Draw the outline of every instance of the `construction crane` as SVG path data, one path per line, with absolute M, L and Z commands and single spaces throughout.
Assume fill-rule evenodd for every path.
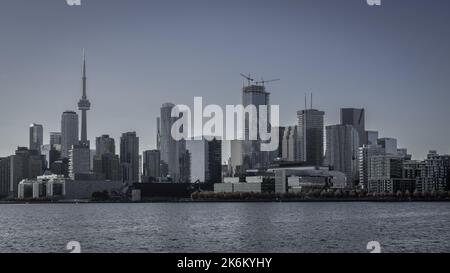
M 251 78 L 251 74 L 249 72 L 248 76 L 242 73 L 239 74 L 246 79 L 247 79 L 248 83 L 248 86 L 252 85 L 251 84 L 251 82 L 255 81 L 253 80 L 255 79 Z
M 278 81 L 281 79 L 264 80 L 262 79 L 261 81 L 257 82 L 254 83 L 258 85 L 261 84 L 263 87 L 265 84 L 266 83 Z

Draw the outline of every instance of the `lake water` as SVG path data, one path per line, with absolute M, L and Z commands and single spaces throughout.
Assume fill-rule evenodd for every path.
M 381 252 L 450 252 L 450 203 L 398 203 L 324 202 L 322 203 L 157 203 L 135 204 L 60 204 L 0 205 L 0 252 L 65 252 L 66 243 L 74 240 L 80 242 L 83 252 L 364 252 L 368 252 L 365 247 L 369 241 L 378 241 L 381 245 Z

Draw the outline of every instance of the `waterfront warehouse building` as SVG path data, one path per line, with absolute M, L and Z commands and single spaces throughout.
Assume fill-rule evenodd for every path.
M 274 169 L 275 177 L 275 193 L 287 193 L 303 191 L 308 191 L 312 189 L 323 189 L 327 188 L 338 189 L 343 189 L 347 186 L 345 173 L 335 171 L 331 171 L 327 168 L 324 167 L 320 168 L 314 167 L 298 167 L 296 168 L 280 168 Z

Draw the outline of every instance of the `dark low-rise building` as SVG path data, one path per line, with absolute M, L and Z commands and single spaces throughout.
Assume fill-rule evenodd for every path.
M 140 195 L 142 200 L 156 198 L 166 198 L 170 199 L 183 198 L 190 198 L 191 194 L 196 191 L 200 190 L 205 191 L 213 191 L 213 185 L 208 183 L 134 183 L 132 187 L 135 190 L 140 190 Z

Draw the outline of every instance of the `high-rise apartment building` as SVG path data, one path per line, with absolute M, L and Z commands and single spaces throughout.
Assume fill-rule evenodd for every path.
M 369 193 L 395 193 L 400 189 L 399 185 L 402 181 L 402 175 L 403 159 L 395 155 L 386 154 L 382 155 L 378 155 L 369 157 L 368 190 Z
M 435 151 L 430 151 L 422 165 L 421 164 L 420 176 L 418 176 L 416 183 L 416 187 L 418 191 L 423 192 L 439 192 L 446 191 L 450 190 L 450 155 L 440 155 Z
M 368 189 L 369 173 L 369 158 L 373 156 L 385 154 L 385 150 L 379 145 L 375 144 L 370 144 L 372 145 L 363 145 L 363 146 L 359 148 L 358 158 L 359 164 L 359 181 L 361 188 L 365 189 L 366 190 Z

